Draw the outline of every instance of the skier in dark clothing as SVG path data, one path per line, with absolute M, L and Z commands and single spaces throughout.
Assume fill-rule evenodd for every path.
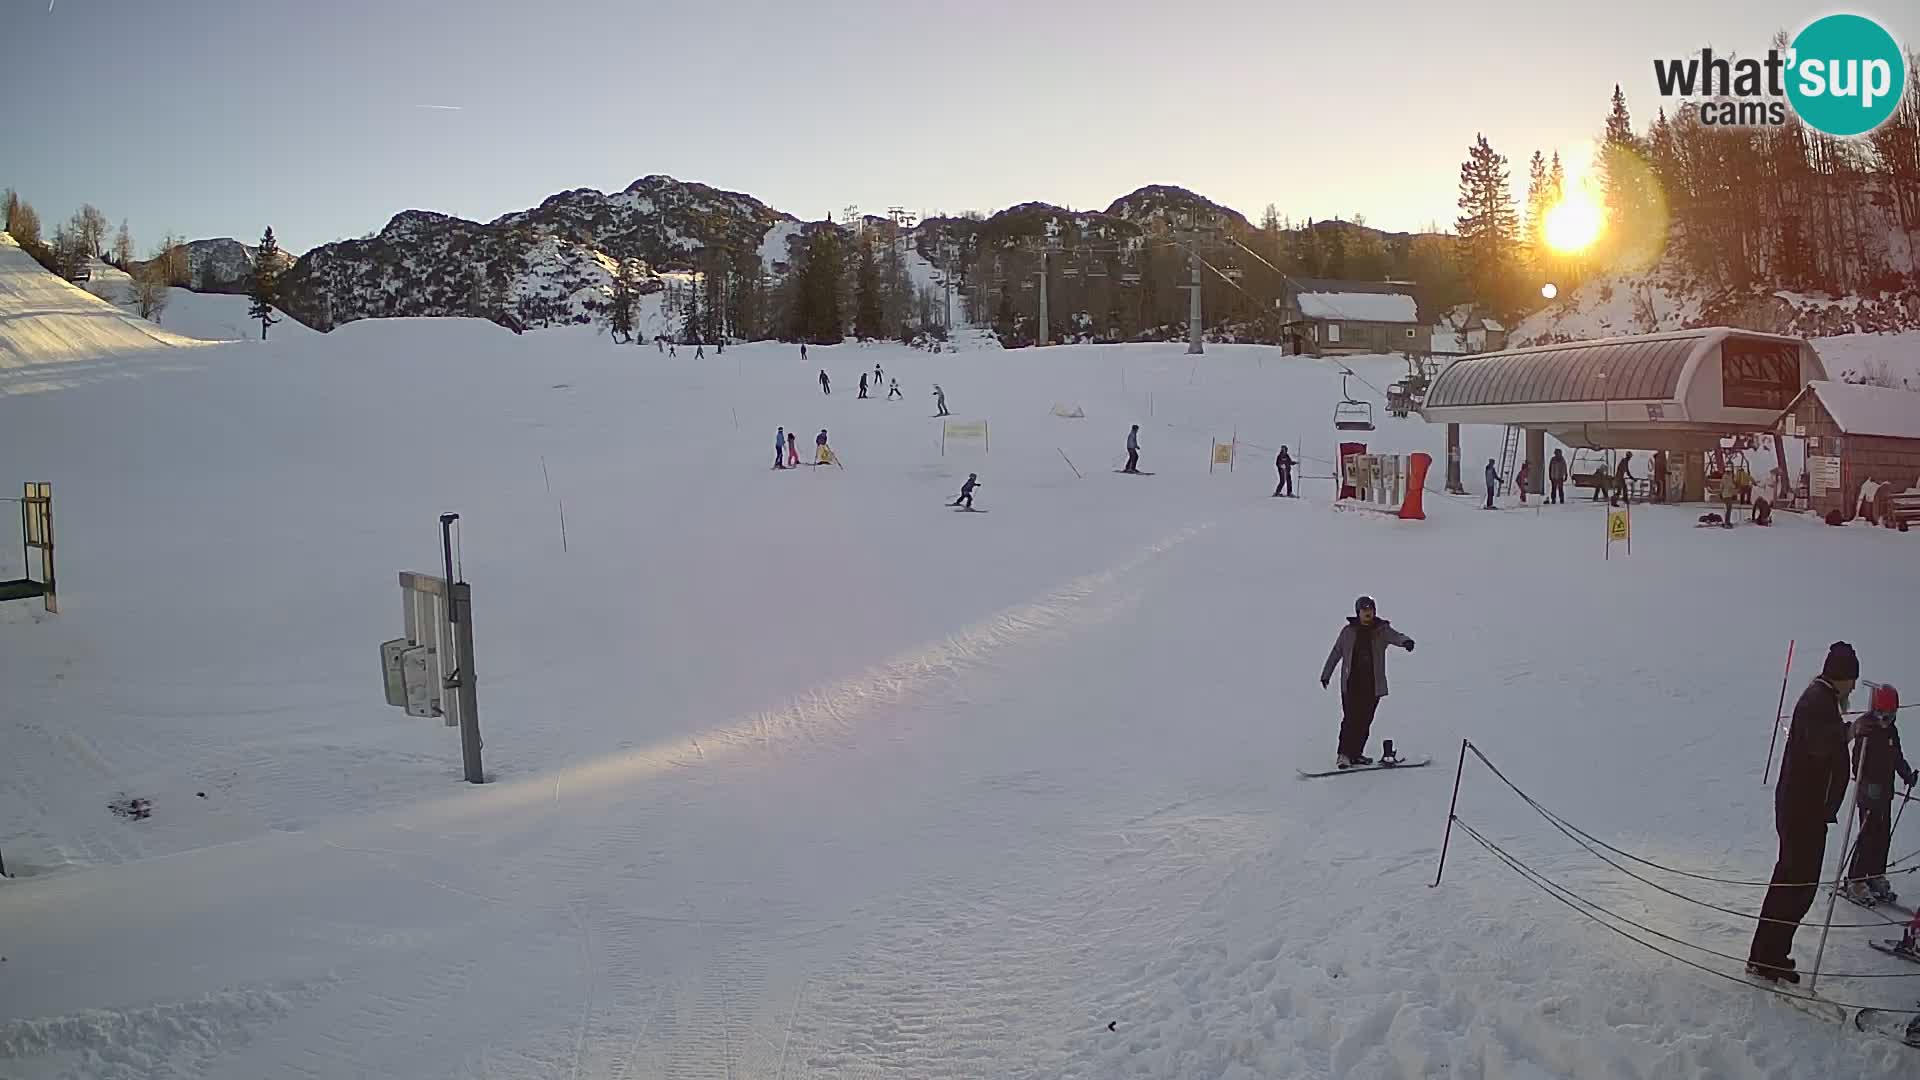
M 1294 462 L 1290 455 L 1288 447 L 1282 445 L 1276 458 L 1276 467 L 1278 474 L 1278 482 L 1273 496 L 1293 496 L 1293 485 L 1292 470 Z
M 1903 755 L 1896 723 L 1899 704 L 1897 688 L 1883 684 L 1872 689 L 1868 712 L 1853 726 L 1858 768 L 1856 794 L 1860 828 L 1848 874 L 1849 898 L 1862 903 L 1895 903 L 1897 898 L 1886 877 L 1888 850 L 1890 846 L 1895 774 L 1911 790 L 1917 775 Z
M 859 377 L 857 393 L 857 398 L 864 399 L 868 396 L 868 380 L 864 371 Z
M 1501 479 L 1496 467 L 1494 459 L 1489 459 L 1485 467 L 1484 476 L 1486 487 L 1486 500 L 1484 508 L 1489 509 L 1495 509 L 1494 500 L 1496 491 Z
M 1568 467 L 1560 449 L 1555 449 L 1547 469 L 1550 488 L 1547 502 L 1565 504 L 1564 486 L 1568 477 Z
M 1606 494 L 1612 490 L 1612 480 L 1607 463 L 1603 459 L 1596 467 L 1593 477 L 1594 483 L 1592 501 L 1600 501 Z
M 818 379 L 824 394 L 829 396 L 831 392 L 829 375 L 823 369 L 820 373 Z
M 800 356 L 804 363 L 807 359 L 807 346 L 805 342 L 801 342 L 799 347 L 800 351 Z
M 882 384 L 884 380 L 883 370 L 879 362 L 876 362 L 873 377 L 872 386 L 877 390 Z
M 1667 498 L 1668 459 L 1665 450 L 1655 452 L 1652 458 L 1652 471 L 1650 476 L 1651 500 L 1656 503 L 1665 503 Z
M 1336 762 L 1338 769 L 1374 764 L 1364 753 L 1379 700 L 1389 692 L 1386 677 L 1386 648 L 1394 644 L 1412 652 L 1415 640 L 1392 628 L 1386 620 L 1377 618 L 1375 601 L 1364 595 L 1355 602 L 1355 614 L 1340 631 L 1322 671 L 1321 686 L 1328 687 L 1336 664 L 1342 669 L 1342 716 Z
M 1750 948 L 1747 973 L 1770 981 L 1796 983 L 1800 980 L 1790 953 L 1795 932 L 1813 903 L 1822 872 L 1828 824 L 1836 822 L 1848 785 L 1847 725 L 1843 717 L 1848 698 L 1859 677 L 1859 661 L 1851 644 L 1837 641 L 1830 646 L 1820 675 L 1810 683 L 1795 705 L 1774 797 L 1778 857 Z
M 898 386 L 897 379 L 890 381 L 887 400 L 903 399 L 903 395 Z
M 976 473 L 970 473 L 968 478 L 963 484 L 958 497 L 950 506 L 972 509 L 973 491 L 979 484 Z
M 776 436 L 773 469 L 784 469 L 783 457 L 787 444 L 787 434 L 783 427 L 776 429 Z
M 1610 505 L 1617 505 L 1622 501 L 1630 503 L 1629 490 L 1629 482 L 1632 478 L 1631 468 L 1632 452 L 1627 450 L 1620 459 L 1615 475 L 1615 485 L 1614 496 L 1610 501 Z
M 1127 452 L 1127 462 L 1125 467 L 1122 471 L 1128 473 L 1138 473 L 1138 466 L 1139 448 L 1138 437 L 1139 425 L 1135 424 L 1131 428 L 1126 442 Z

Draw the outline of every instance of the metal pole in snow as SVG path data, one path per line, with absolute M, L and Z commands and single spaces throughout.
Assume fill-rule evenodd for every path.
M 1763 786 L 1768 782 L 1772 757 L 1778 740 L 1781 717 L 1784 711 L 1784 699 L 1786 695 L 1795 645 L 1794 639 L 1790 639 L 1785 668 L 1783 672 L 1782 685 L 1773 723 L 1773 730 L 1766 762 L 1766 766 L 1763 770 Z
M 1832 925 L 1833 915 L 1844 879 L 1854 825 L 1858 815 L 1858 799 L 1848 799 L 1851 805 L 1843 835 L 1840 860 L 1830 894 L 1828 914 L 1822 929 L 1808 988 L 1810 993 L 1816 989 L 1827 941 Z M 1853 774 L 1858 776 L 1865 740 L 1855 741 L 1852 765 Z
M 1456 777 L 1443 839 L 1443 843 L 1436 872 L 1436 879 L 1428 888 L 1438 887 L 1444 868 L 1444 864 L 1450 843 L 1451 827 L 1455 819 L 1458 795 L 1464 768 L 1464 761 L 1469 743 L 1467 739 L 1463 738 L 1456 773 Z

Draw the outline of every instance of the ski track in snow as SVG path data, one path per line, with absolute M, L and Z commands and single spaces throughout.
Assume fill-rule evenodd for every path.
M 64 614 L 0 613 L 0 650 L 22 661 L 6 748 L 27 765 L 0 777 L 0 827 L 30 876 L 0 884 L 0 1075 L 143 1077 L 1214 1077 L 1898 1077 L 1913 1067 L 1902 1049 L 1828 1033 L 1794 1010 L 1627 946 L 1555 905 L 1456 834 L 1443 888 L 1428 890 L 1452 777 L 1444 770 L 1299 782 L 1294 764 L 1328 755 L 1338 704 L 1312 681 L 1340 615 L 1363 590 L 1422 645 L 1393 670 L 1377 733 L 1452 763 L 1447 744 L 1470 733 L 1540 798 L 1626 847 L 1664 861 L 1766 874 L 1770 799 L 1742 755 L 1777 693 L 1779 639 L 1872 641 L 1869 663 L 1898 670 L 1885 601 L 1914 599 L 1904 537 L 1801 524 L 1705 535 L 1657 507 L 1637 512 L 1634 561 L 1602 563 L 1586 508 L 1486 516 L 1438 495 L 1420 525 L 1328 511 L 1320 480 L 1279 501 L 1258 454 L 1210 477 L 1205 454 L 1217 434 L 1319 460 L 1339 369 L 1220 346 L 1203 370 L 1172 346 L 930 358 L 901 349 L 745 347 L 703 367 L 560 330 L 522 338 L 429 319 L 351 328 L 283 348 L 366 351 L 274 369 L 272 348 L 121 390 L 111 365 L 72 392 L 0 402 L 0 443 L 28 466 L 92 409 L 149 409 L 195 437 L 130 430 L 130 451 L 60 441 Z M 418 494 L 376 486 L 404 457 L 469 513 L 491 785 L 458 787 L 450 731 L 380 711 L 371 644 L 395 631 L 390 564 L 427 555 Z M 1538 820 L 1481 771 L 1463 788 L 1461 817 L 1598 901 L 1729 952 L 1744 945 L 1739 919 L 1670 905 L 1547 842 Z M 961 416 L 994 415 L 992 456 L 941 458 L 925 416 L 813 392 L 813 368 L 868 369 L 876 358 L 904 380 L 942 381 Z M 511 443 L 470 478 L 400 405 L 455 370 L 493 414 L 477 444 Z M 776 421 L 806 432 L 820 418 L 853 462 L 845 474 L 768 475 L 758 449 Z M 976 466 L 999 513 L 963 535 L 937 505 Z M 1152 480 L 1109 481 L 1098 465 L 1144 410 Z M 133 527 L 175 573 L 127 576 L 109 540 Z M 154 819 L 134 826 L 104 813 L 97 791 L 160 792 Z M 568 498 L 569 562 L 549 533 L 541 457 Z M 260 430 L 192 403 L 228 385 L 266 417 Z M 257 610 L 297 599 L 324 630 L 296 640 Z M 131 455 L 210 483 L 162 500 Z M 1654 632 L 1711 596 L 1722 609 L 1698 639 Z M 1385 449 L 1421 448 L 1431 433 L 1396 421 L 1369 437 Z M 282 563 L 251 554 L 317 537 L 329 558 Z M 206 486 L 266 499 L 281 513 L 233 514 Z M 1829 965 L 1869 971 L 1870 952 L 1837 934 Z M 282 464 L 259 473 L 225 439 L 273 446 Z M 540 354 L 531 373 L 487 355 L 494 347 Z M 343 416 L 384 439 L 326 440 Z M 1091 421 L 1051 418 L 1047 402 L 1083 401 Z M 234 577 L 221 591 L 188 588 L 209 567 Z M 1823 543 L 1854 554 L 1809 576 Z M 1397 359 L 1351 361 L 1383 384 Z M 1744 911 L 1752 891 L 1697 890 Z M 1467 460 L 1498 445 L 1498 433 L 1473 432 Z M 358 529 L 328 507 L 352 497 Z

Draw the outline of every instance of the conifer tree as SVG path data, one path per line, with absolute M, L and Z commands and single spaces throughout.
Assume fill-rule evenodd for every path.
M 1510 315 L 1516 306 L 1515 252 L 1518 230 L 1516 213 L 1509 187 L 1507 159 L 1493 150 L 1483 134 L 1478 136 L 1461 168 L 1458 205 L 1461 212 L 1456 221 L 1466 276 L 1476 300 L 1501 316 Z
M 279 266 L 279 251 L 273 231 L 269 225 L 265 231 L 256 252 L 249 313 L 249 318 L 260 320 L 263 341 L 267 340 L 269 327 L 280 320 L 273 315 L 273 306 L 277 298 Z

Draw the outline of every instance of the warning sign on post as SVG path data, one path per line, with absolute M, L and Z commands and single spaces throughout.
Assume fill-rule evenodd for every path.
M 1623 508 L 1609 510 L 1607 514 L 1607 550 L 1606 557 L 1610 558 L 1611 547 L 1616 542 L 1624 542 L 1627 546 L 1627 553 L 1631 554 L 1631 533 L 1630 510 Z

